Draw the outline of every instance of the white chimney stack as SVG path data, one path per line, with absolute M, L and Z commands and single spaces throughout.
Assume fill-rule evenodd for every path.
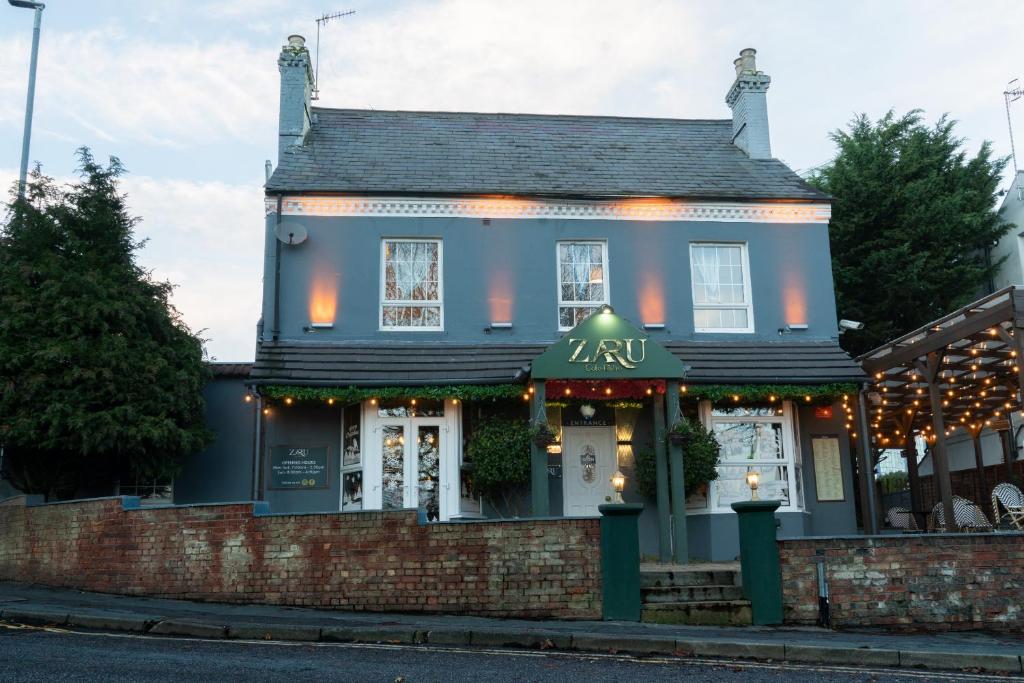
M 772 159 L 767 111 L 766 93 L 770 83 L 770 76 L 756 70 L 756 50 L 747 47 L 734 62 L 736 77 L 726 97 L 726 102 L 732 110 L 733 130 L 733 143 L 753 159 Z
M 299 146 L 303 144 L 310 127 L 310 105 L 313 77 L 309 52 L 305 45 L 305 38 L 300 35 L 289 35 L 288 44 L 283 47 L 278 62 L 280 77 L 279 150 L 279 157 L 291 146 Z

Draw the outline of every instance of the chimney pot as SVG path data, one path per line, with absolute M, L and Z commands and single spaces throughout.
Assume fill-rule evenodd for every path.
M 743 70 L 743 59 L 739 57 L 734 60 L 734 65 L 737 78 L 740 76 Z
M 301 35 L 297 34 L 293 34 L 288 36 L 288 46 L 294 48 L 303 48 L 305 45 L 305 38 Z
M 746 48 L 740 51 L 740 58 L 744 72 L 752 73 L 756 73 L 756 50 L 752 48 Z

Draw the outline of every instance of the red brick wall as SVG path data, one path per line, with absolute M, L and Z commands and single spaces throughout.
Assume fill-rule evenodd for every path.
M 944 534 L 800 539 L 779 541 L 785 622 L 793 624 L 815 624 L 818 617 L 817 558 L 819 551 L 825 558 L 833 626 L 841 628 L 876 627 L 904 630 L 967 630 L 974 629 L 1024 631 L 1024 533 Z
M 253 504 L 243 504 L 125 510 L 119 498 L 27 507 L 22 497 L 0 504 L 0 578 L 102 592 L 224 602 L 280 604 L 351 610 L 453 612 L 498 616 L 594 619 L 601 617 L 600 520 L 533 520 L 419 525 L 414 511 L 254 516 Z

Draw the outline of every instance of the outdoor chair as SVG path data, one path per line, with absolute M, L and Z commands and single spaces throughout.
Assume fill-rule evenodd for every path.
M 1014 528 L 1024 531 L 1024 495 L 1019 488 L 1010 483 L 999 483 L 992 490 L 992 508 L 995 519 L 995 525 L 998 526 L 1004 521 Z M 1000 515 L 1000 507 L 1005 511 Z
M 919 527 L 913 514 L 910 510 L 900 507 L 893 507 L 888 509 L 886 516 L 886 522 L 893 528 L 902 531 L 919 531 Z
M 957 496 L 953 496 L 953 506 L 957 528 L 968 531 L 992 531 L 993 527 L 979 506 L 967 499 Z M 947 531 L 942 502 L 941 501 L 934 506 L 929 516 L 928 525 L 928 531 Z

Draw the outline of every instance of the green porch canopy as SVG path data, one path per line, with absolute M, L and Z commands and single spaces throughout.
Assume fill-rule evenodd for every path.
M 610 306 L 606 306 L 588 317 L 533 361 L 531 374 L 534 379 L 579 379 L 602 380 L 627 379 L 683 379 L 688 369 L 686 365 L 670 352 L 615 313 Z

